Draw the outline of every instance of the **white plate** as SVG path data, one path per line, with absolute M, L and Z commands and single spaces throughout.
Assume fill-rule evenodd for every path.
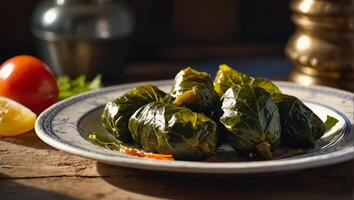
M 282 159 L 267 161 L 229 162 L 219 163 L 215 163 L 188 161 L 163 161 L 159 160 L 134 157 L 118 152 L 105 149 L 97 146 L 88 140 L 87 136 L 94 131 L 101 132 L 107 132 L 101 125 L 100 114 L 106 102 L 119 96 L 128 90 L 145 82 L 121 85 L 110 87 L 76 96 L 60 102 L 52 106 L 41 114 L 36 121 L 35 129 L 38 136 L 45 142 L 58 149 L 77 155 L 113 165 L 150 170 L 170 172 L 196 173 L 219 174 L 242 174 L 282 172 L 317 167 L 346 161 L 354 158 L 354 139 L 353 126 L 354 94 L 349 92 L 331 88 L 318 86 L 301 86 L 293 83 L 285 82 L 275 82 L 284 93 L 296 96 L 302 99 L 323 121 L 328 114 L 340 120 L 335 127 L 328 133 L 323 136 L 319 146 L 314 150 L 306 154 Z M 166 91 L 170 90 L 172 81 L 161 81 L 149 82 Z

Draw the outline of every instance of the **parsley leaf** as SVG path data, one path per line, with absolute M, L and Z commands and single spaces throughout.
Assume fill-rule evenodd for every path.
M 324 124 L 325 124 L 326 132 L 333 128 L 337 123 L 338 121 L 339 120 L 335 118 L 327 115 L 327 118 Z
M 92 90 L 101 88 L 102 86 L 101 75 L 96 75 L 96 77 L 91 81 L 87 81 L 85 75 L 80 75 L 80 76 L 74 79 L 70 79 L 70 77 L 68 76 L 60 76 L 57 80 L 58 87 L 59 89 L 59 99 L 62 100 L 75 95 Z

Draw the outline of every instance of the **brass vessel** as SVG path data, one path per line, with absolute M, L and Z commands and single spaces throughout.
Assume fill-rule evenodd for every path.
M 318 84 L 341 88 L 347 90 L 354 91 L 354 0 L 293 0 L 290 5 L 293 12 L 292 19 L 296 26 L 296 31 L 289 40 L 285 49 L 287 55 L 293 63 L 295 67 L 290 77 L 291 80 L 302 84 L 309 85 Z

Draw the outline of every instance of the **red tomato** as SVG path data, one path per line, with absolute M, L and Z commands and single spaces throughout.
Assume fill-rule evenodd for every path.
M 58 97 L 58 89 L 55 77 L 45 63 L 38 59 L 32 56 L 22 55 L 11 58 L 5 62 L 0 66 L 0 96 L 4 96 L 14 100 L 24 105 L 30 109 L 38 115 L 45 109 L 57 101 Z

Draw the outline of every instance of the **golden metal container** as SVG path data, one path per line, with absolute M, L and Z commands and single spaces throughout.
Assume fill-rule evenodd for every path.
M 302 84 L 309 85 L 318 84 L 341 88 L 347 90 L 354 91 L 354 0 L 293 0 L 290 6 L 293 12 L 292 19 L 296 25 L 297 29 L 288 42 L 285 50 L 287 55 L 293 63 L 295 67 L 290 77 L 291 80 Z

